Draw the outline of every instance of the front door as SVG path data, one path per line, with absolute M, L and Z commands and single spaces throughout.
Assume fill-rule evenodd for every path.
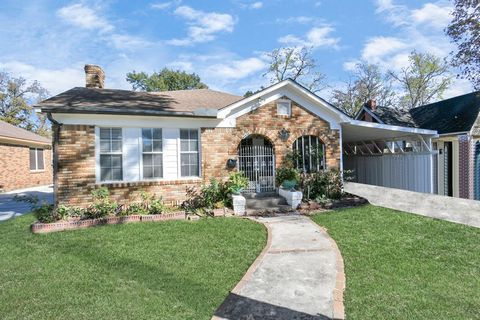
M 275 189 L 275 163 L 273 146 L 268 141 L 261 137 L 255 136 L 249 138 L 243 139 L 239 147 L 238 154 L 238 162 L 239 170 L 245 174 L 249 181 L 249 184 L 245 191 L 248 193 L 258 193 L 274 191 Z

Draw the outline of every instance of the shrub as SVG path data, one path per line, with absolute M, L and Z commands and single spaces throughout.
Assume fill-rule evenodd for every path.
M 276 170 L 276 182 L 277 186 L 281 186 L 285 181 L 291 181 L 292 183 L 295 182 L 295 187 L 297 186 L 300 180 L 300 175 L 298 170 L 294 168 L 288 167 L 281 167 Z
M 40 205 L 37 206 L 32 210 L 34 215 L 39 222 L 46 223 L 50 223 L 59 220 L 58 216 L 54 213 L 53 209 L 53 205 L 49 204 L 45 202 Z
M 149 214 L 149 212 L 147 208 L 141 203 L 131 203 L 123 213 L 124 213 L 127 215 L 145 215 Z
M 225 184 L 225 196 L 227 196 L 230 194 L 238 194 L 244 190 L 248 185 L 249 181 L 247 177 L 241 172 L 235 172 L 231 174 L 230 175 L 228 180 Z
M 337 199 L 341 198 L 343 192 L 343 188 L 342 175 L 340 171 L 332 169 L 333 170 L 326 170 L 304 175 L 302 183 L 304 187 L 304 195 L 306 199 L 315 199 L 320 198 Z
M 199 211 L 203 206 L 203 200 L 201 196 L 196 187 L 187 187 L 186 190 L 186 200 L 182 202 L 181 207 L 182 211 L 183 210 L 188 214 L 197 214 Z
M 216 203 L 220 202 L 224 200 L 221 184 L 214 178 L 211 178 L 210 183 L 202 187 L 200 192 L 201 200 L 201 204 L 204 210 L 210 211 L 215 208 Z
M 57 208 L 57 215 L 60 220 L 65 220 L 69 218 L 70 216 L 70 214 L 71 208 L 68 207 L 63 205 L 59 205 Z
M 109 191 L 105 186 L 100 188 L 92 191 L 93 203 L 85 212 L 84 215 L 87 218 L 100 218 L 105 217 L 109 215 L 114 215 L 118 213 L 121 207 L 119 207 L 117 203 L 109 199 Z
M 164 201 L 160 198 L 161 199 L 155 199 L 151 200 L 149 207 L 149 214 L 161 214 L 167 211 L 167 208 L 163 202 Z

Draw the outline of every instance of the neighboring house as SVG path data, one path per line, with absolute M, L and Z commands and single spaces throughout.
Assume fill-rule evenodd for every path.
M 52 184 L 52 170 L 51 161 L 52 157 L 51 146 L 51 139 L 43 137 L 31 132 L 2 121 L 0 121 L 0 191 L 7 191 L 40 185 Z
M 275 169 L 281 166 L 283 158 L 288 152 L 299 152 L 298 168 L 309 172 L 327 169 L 343 169 L 343 159 L 351 154 L 343 150 L 343 143 L 372 139 L 411 138 L 416 141 L 420 137 L 429 144 L 436 131 L 368 123 L 352 119 L 322 99 L 292 80 L 286 80 L 273 85 L 247 98 L 207 89 L 149 93 L 123 90 L 104 89 L 104 73 L 99 66 L 86 65 L 86 88 L 74 88 L 37 104 L 37 110 L 46 114 L 53 123 L 54 173 L 55 203 L 84 206 L 92 203 L 91 190 L 103 186 L 108 187 L 113 198 L 121 203 L 137 200 L 142 190 L 161 195 L 167 203 L 178 203 L 185 199 L 186 186 L 199 186 L 213 177 L 223 179 L 235 170 L 242 170 L 250 180 L 247 192 L 263 192 L 275 190 Z M 415 178 L 424 182 L 422 192 L 432 192 L 430 169 Z M 420 164 L 429 167 L 431 158 L 421 158 Z M 322 157 L 312 157 L 312 150 L 322 150 Z M 421 156 L 431 151 L 427 144 Z M 404 156 L 400 161 L 410 161 Z
M 439 133 L 439 137 L 433 140 L 433 148 L 438 151 L 435 165 L 437 174 L 435 175 L 434 186 L 435 192 L 441 195 L 480 200 L 480 119 L 479 115 L 480 107 L 480 91 L 479 91 L 414 108 L 408 111 L 379 106 L 374 103 L 369 102 L 360 111 L 356 118 L 362 120 L 371 122 L 435 130 Z

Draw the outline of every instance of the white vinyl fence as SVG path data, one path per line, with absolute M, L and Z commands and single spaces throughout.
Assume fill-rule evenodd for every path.
M 377 155 L 344 155 L 344 170 L 352 170 L 353 182 L 407 190 L 419 192 L 432 193 L 432 154 L 428 152 L 420 153 L 389 154 Z

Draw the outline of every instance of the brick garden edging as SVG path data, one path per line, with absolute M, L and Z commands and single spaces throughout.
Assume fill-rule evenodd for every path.
M 32 233 L 47 233 L 68 230 L 74 230 L 92 227 L 102 225 L 110 225 L 130 223 L 140 222 L 157 221 L 180 220 L 185 220 L 186 216 L 184 212 L 172 212 L 174 213 L 169 213 L 153 215 L 140 215 L 118 216 L 114 216 L 98 219 L 72 220 L 66 221 L 62 221 L 51 223 L 44 223 L 36 222 L 31 225 L 31 229 Z

